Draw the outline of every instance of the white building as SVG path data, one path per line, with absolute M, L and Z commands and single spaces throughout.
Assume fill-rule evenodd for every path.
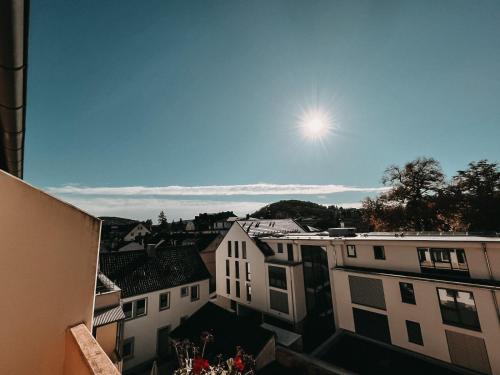
M 100 270 L 122 289 L 122 305 L 125 316 L 122 353 L 125 370 L 129 369 L 155 358 L 168 356 L 170 348 L 169 335 L 170 331 L 174 329 L 185 319 L 195 312 L 209 300 L 209 280 L 210 276 L 196 249 L 190 247 L 160 250 L 149 249 L 149 253 L 145 251 L 135 251 L 108 253 L 100 254 Z
M 336 328 L 346 330 L 433 358 L 482 373 L 500 374 L 500 312 L 499 308 L 500 290 L 500 238 L 463 236 L 404 236 L 391 234 L 367 235 L 341 238 L 324 235 L 289 235 L 279 238 L 270 238 L 262 240 L 271 246 L 275 243 L 291 243 L 300 248 L 302 254 L 315 247 L 322 249 L 328 254 L 329 271 Z
M 126 242 L 134 241 L 137 237 L 143 237 L 146 235 L 151 233 L 151 232 L 146 226 L 144 223 L 137 223 L 136 225 L 132 226 L 126 234 L 123 239 Z

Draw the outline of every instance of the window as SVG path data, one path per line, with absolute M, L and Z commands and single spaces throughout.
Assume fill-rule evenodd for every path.
M 268 269 L 269 277 L 269 284 L 270 286 L 282 289 L 287 289 L 286 270 L 285 268 L 279 267 L 269 266 L 269 271 Z
M 236 293 L 236 297 L 240 298 L 240 282 L 238 281 L 236 281 L 235 287 Z
M 383 246 L 373 246 L 374 254 L 375 259 L 383 260 L 387 259 L 385 257 L 385 250 Z
M 399 285 L 401 294 L 401 298 L 403 303 L 414 304 L 416 304 L 415 296 L 414 291 L 413 284 L 409 283 L 400 282 Z
M 440 306 L 443 323 L 470 329 L 480 331 L 480 325 L 478 317 L 474 298 L 471 292 L 448 289 L 437 288 L 438 295 Z
M 288 245 L 287 243 L 287 251 L 288 259 L 289 261 L 293 261 L 294 260 L 293 251 L 293 244 L 289 243 Z
M 282 243 L 278 243 L 277 246 L 278 253 L 283 253 L 283 245 Z
M 357 256 L 356 253 L 356 246 L 354 245 L 347 245 L 347 256 L 355 258 Z
M 229 277 L 230 275 L 230 268 L 229 259 L 226 259 L 226 276 Z
M 147 313 L 147 300 L 146 298 L 128 302 L 123 304 L 123 308 L 126 320 L 137 318 L 141 316 L 145 316 Z
M 423 341 L 420 324 L 416 322 L 406 320 L 406 325 L 409 343 L 410 342 L 420 345 L 423 345 Z
M 239 258 L 239 243 L 238 241 L 234 241 L 235 255 L 236 258 Z
M 246 280 L 247 281 L 251 281 L 251 274 L 250 267 L 250 263 L 246 262 L 245 264 Z
M 127 360 L 133 357 L 134 351 L 134 337 L 130 337 L 132 338 L 128 338 L 123 341 L 122 350 L 122 358 L 125 360 Z
M 189 296 L 189 287 L 181 287 L 180 292 L 182 298 Z
M 191 301 L 194 301 L 199 300 L 200 296 L 200 292 L 199 294 L 200 288 L 198 283 L 197 285 L 195 285 L 191 286 Z
M 132 302 L 128 302 L 123 304 L 123 310 L 125 315 L 125 319 L 131 319 L 133 316 L 133 304 Z
M 246 251 L 246 241 L 242 241 L 242 258 L 245 259 L 247 258 Z
M 422 272 L 429 273 L 461 274 L 467 276 L 469 276 L 468 266 L 464 249 L 446 248 L 417 248 L 418 256 Z
M 146 303 L 146 299 L 136 300 L 136 317 L 146 315 L 147 311 L 146 310 L 147 306 Z
M 226 279 L 226 293 L 229 294 L 230 294 L 230 279 Z
M 231 241 L 228 241 L 227 245 L 228 253 L 228 257 L 231 257 L 232 256 L 232 252 Z
M 159 299 L 159 310 L 165 310 L 170 308 L 170 292 L 168 292 L 160 294 Z
M 270 292 L 270 305 L 271 309 L 287 314 L 289 313 L 288 302 L 288 297 L 287 293 L 276 291 L 271 289 L 269 292 Z
M 246 283 L 246 295 L 247 301 L 251 302 L 251 285 L 248 283 Z
M 232 300 L 230 302 L 230 309 L 234 311 L 238 310 L 237 309 L 237 305 L 236 301 Z
M 239 261 L 235 261 L 235 276 L 238 280 L 240 276 L 239 264 Z

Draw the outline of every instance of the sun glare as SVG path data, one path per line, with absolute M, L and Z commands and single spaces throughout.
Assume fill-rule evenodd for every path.
M 305 111 L 301 117 L 300 122 L 300 127 L 305 137 L 306 137 L 312 140 L 320 140 L 326 136 L 330 132 L 332 124 L 331 123 L 331 118 L 328 112 L 318 108 Z

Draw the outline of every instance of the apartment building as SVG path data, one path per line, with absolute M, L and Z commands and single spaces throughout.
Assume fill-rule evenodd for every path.
M 162 249 L 157 249 L 150 247 L 146 250 L 105 253 L 100 254 L 100 270 L 122 290 L 121 303 L 125 317 L 123 332 L 123 343 L 121 352 L 124 370 L 130 369 L 156 358 L 167 358 L 170 353 L 170 344 L 169 335 L 171 331 L 205 304 L 209 299 L 209 282 L 210 276 L 195 247 L 185 247 Z
M 313 248 L 321 249 L 327 254 L 332 297 L 333 313 L 336 328 L 349 331 L 429 357 L 481 373 L 500 374 L 500 313 L 499 309 L 500 291 L 500 238 L 488 237 L 434 235 L 368 234 L 351 237 L 334 237 L 324 233 L 317 235 L 289 235 L 276 238 L 265 238 L 261 240 L 272 247 L 274 243 L 291 244 L 300 249 L 299 253 L 302 257 Z M 306 301 L 313 297 L 306 291 Z
M 323 250 L 309 249 L 306 255 L 306 268 L 304 265 L 300 247 L 291 241 L 287 242 L 268 240 L 269 236 L 291 233 L 304 234 L 304 230 L 292 220 L 251 220 L 235 222 L 222 241 L 216 251 L 217 298 L 220 305 L 232 310 L 243 316 L 252 316 L 256 319 L 276 328 L 275 332 L 291 331 L 300 334 L 290 336 L 300 338 L 300 335 L 309 335 L 314 341 L 319 337 L 326 338 L 329 333 L 333 332 L 332 301 L 328 275 L 328 262 L 326 254 Z M 315 283 L 315 299 L 307 303 L 306 294 Z M 302 341 L 286 343 L 298 349 L 302 348 Z

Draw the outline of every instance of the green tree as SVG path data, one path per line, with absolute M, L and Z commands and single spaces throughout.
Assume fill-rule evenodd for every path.
M 165 227 L 167 224 L 167 219 L 165 214 L 163 210 L 162 210 L 159 215 L 158 218 L 158 224 L 163 227 Z

